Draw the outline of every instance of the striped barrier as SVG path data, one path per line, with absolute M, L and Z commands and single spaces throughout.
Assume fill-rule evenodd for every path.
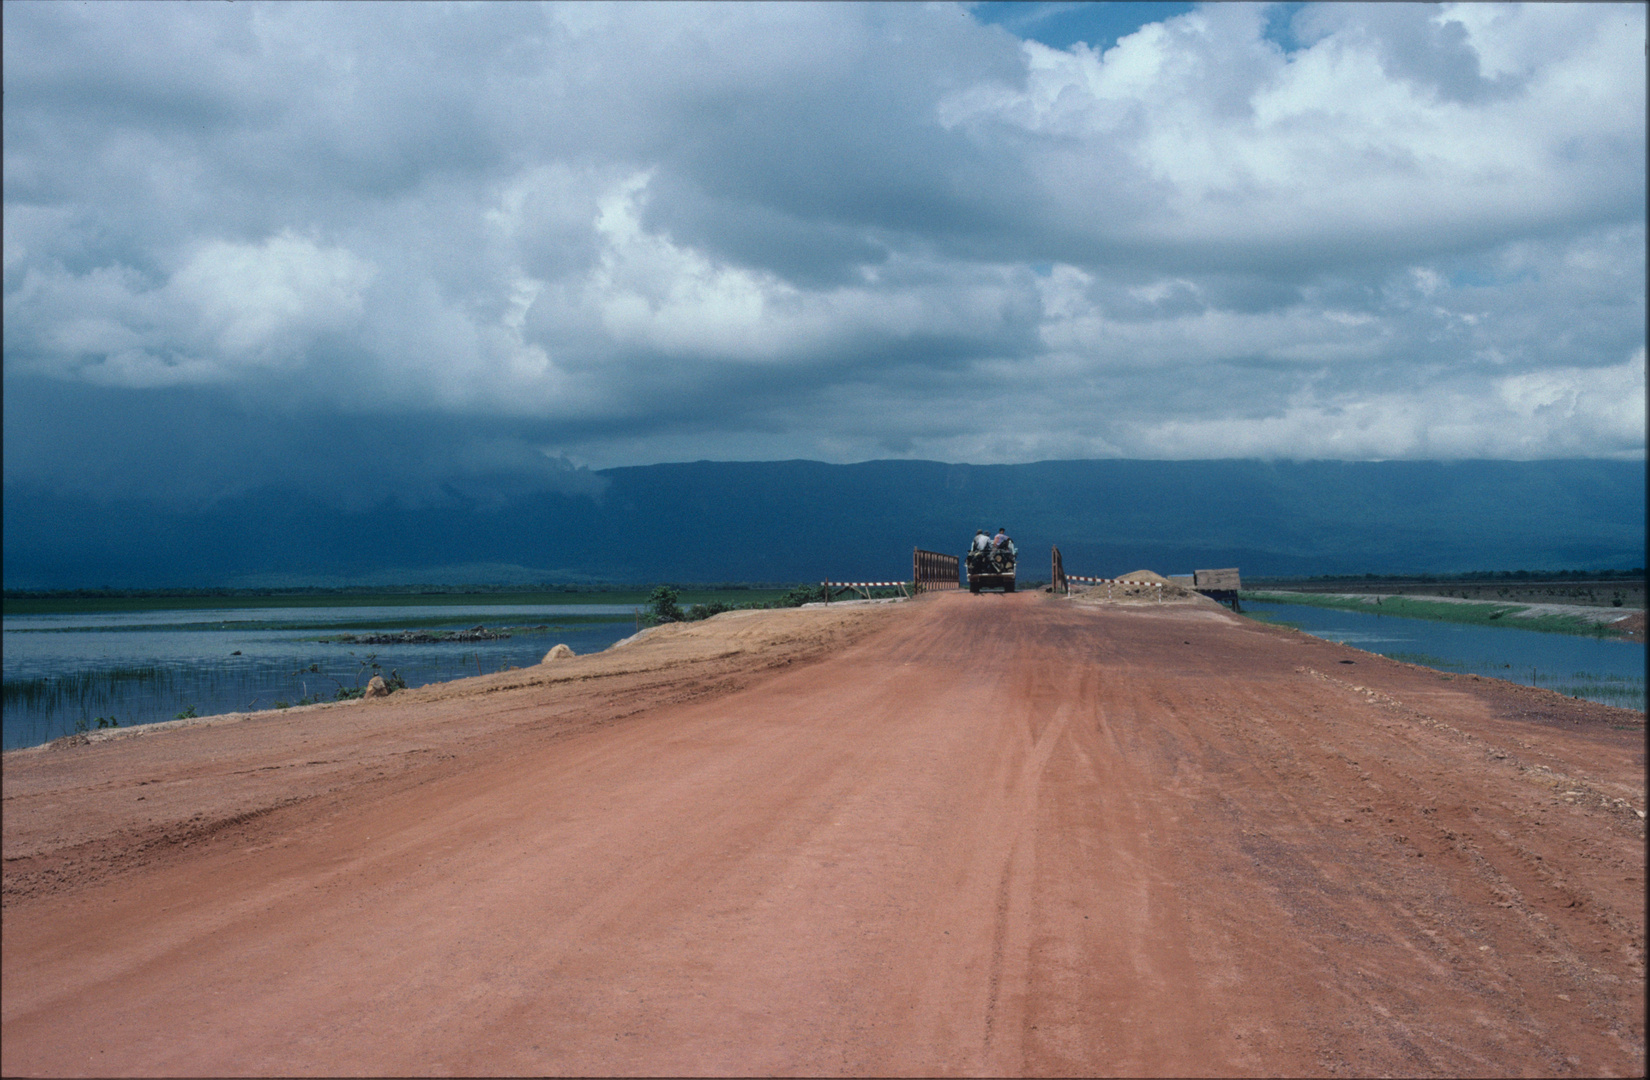
M 822 583 L 825 593 L 825 602 L 829 604 L 833 589 L 847 590 L 851 589 L 860 593 L 864 599 L 871 599 L 869 590 L 873 588 L 899 588 L 903 597 L 910 598 L 909 583 L 900 581 L 870 582 L 836 582 L 826 581 Z
M 1113 599 L 1112 586 L 1116 584 L 1143 586 L 1149 586 L 1157 590 L 1157 600 L 1161 604 L 1163 583 L 1159 582 L 1139 581 L 1134 581 L 1126 579 L 1115 579 L 1063 574 L 1063 579 L 1067 582 L 1082 582 L 1107 585 L 1107 600 Z M 1069 584 L 1067 590 L 1069 592 Z

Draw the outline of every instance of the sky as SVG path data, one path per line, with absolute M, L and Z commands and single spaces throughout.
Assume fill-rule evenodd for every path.
M 411 503 L 456 486 L 497 496 L 587 486 L 592 469 L 670 461 L 915 458 L 984 464 L 1079 458 L 1454 459 L 1645 457 L 1646 17 L 1644 5 L 1184 4 L 350 4 L 4 3 L 4 482 L 60 492 L 202 502 L 273 484 L 299 487 L 349 505 L 389 496 Z

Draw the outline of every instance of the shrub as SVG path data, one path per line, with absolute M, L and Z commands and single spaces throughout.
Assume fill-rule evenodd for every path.
M 648 625 L 657 625 L 662 623 L 682 621 L 684 616 L 677 603 L 680 591 L 665 585 L 660 585 L 654 589 L 649 599 L 649 609 L 646 619 Z
M 798 607 L 810 602 L 821 601 L 828 599 L 826 586 L 797 586 L 791 589 L 774 604 L 778 607 Z

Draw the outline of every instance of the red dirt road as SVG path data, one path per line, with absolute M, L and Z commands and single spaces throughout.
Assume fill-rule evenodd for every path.
M 497 676 L 380 702 L 7 757 L 2 1057 L 5 1074 L 1204 1074 L 1639 1075 L 1644 1071 L 1644 716 L 1487 680 L 1447 676 L 1235 618 L 1205 603 L 1104 607 L 1044 597 L 948 595 L 891 607 L 718 620 L 574 663 L 575 677 L 539 683 Z M 755 627 L 817 628 L 740 653 L 725 643 Z

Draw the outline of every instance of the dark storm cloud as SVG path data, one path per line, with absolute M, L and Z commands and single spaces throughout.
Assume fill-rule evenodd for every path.
M 304 492 L 353 510 L 386 502 L 409 506 L 440 505 L 457 498 L 486 503 L 533 491 L 601 496 L 604 480 L 546 451 L 540 443 L 544 432 L 531 421 L 451 416 L 436 412 L 410 415 L 358 415 L 341 422 L 335 414 L 302 410 L 270 412 L 223 389 L 174 388 L 131 390 L 79 386 L 26 377 L 9 384 L 3 405 L 7 439 L 30 448 L 30 453 L 5 456 L 5 482 L 50 490 L 66 487 L 104 499 L 147 498 L 174 505 L 197 505 L 269 487 Z M 144 477 L 141 491 L 132 488 L 134 473 Z
M 199 495 L 284 477 L 324 487 L 351 470 L 414 500 L 457 480 L 530 486 L 572 483 L 559 454 L 600 465 L 691 457 L 860 458 L 890 454 L 987 461 L 1095 455 L 1364 457 L 1643 454 L 1644 145 L 1642 6 L 1137 6 L 1130 26 L 1083 28 L 1063 6 L 997 12 L 942 5 L 11 5 L 4 6 L 6 473 L 70 485 L 145 484 Z M 13 390 L 39 413 L 13 424 Z M 166 429 L 188 432 L 185 449 L 155 439 Z

